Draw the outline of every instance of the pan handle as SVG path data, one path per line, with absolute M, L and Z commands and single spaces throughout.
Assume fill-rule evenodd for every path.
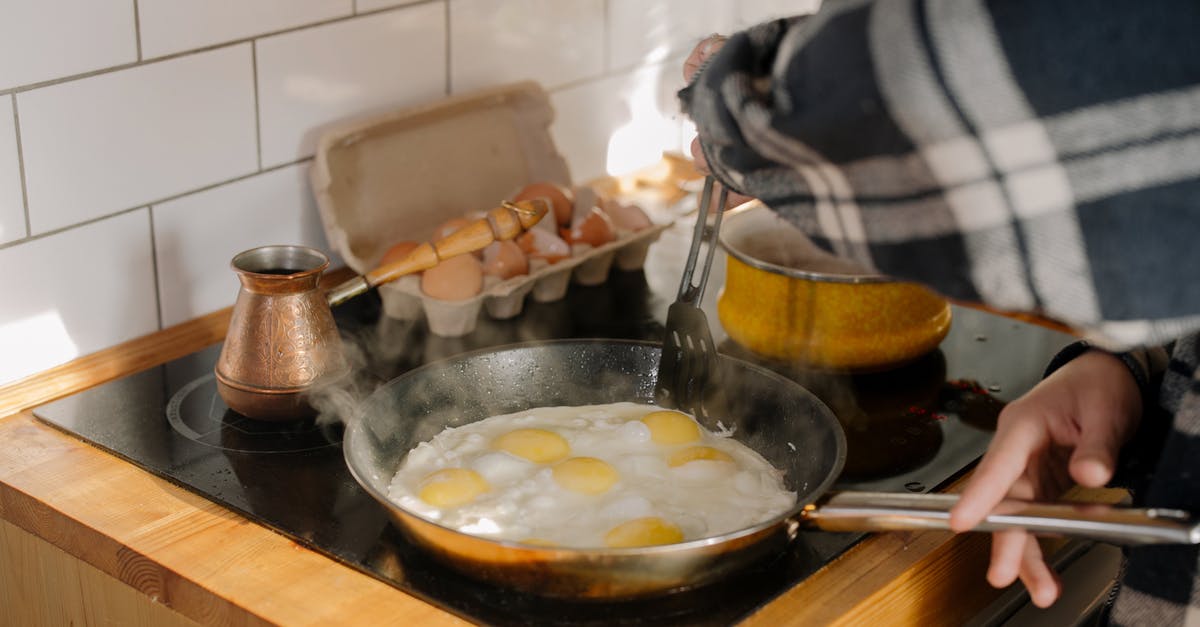
M 1098 504 L 1050 503 L 1004 500 L 972 531 L 990 531 L 1021 529 L 1037 534 L 1069 536 L 1125 545 L 1142 544 L 1200 544 L 1200 525 L 1185 512 L 1172 509 L 1139 509 Z M 949 511 L 958 501 L 958 495 L 857 492 L 834 492 L 815 503 L 806 506 L 800 515 L 801 521 L 827 531 L 878 531 L 931 529 L 948 530 Z

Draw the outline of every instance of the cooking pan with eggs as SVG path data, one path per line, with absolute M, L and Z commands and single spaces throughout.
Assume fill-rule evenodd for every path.
M 653 406 L 660 344 L 611 340 L 564 340 L 518 345 L 464 354 L 413 370 L 381 386 L 348 422 L 343 445 L 350 473 L 388 512 L 395 524 L 418 546 L 466 575 L 543 596 L 577 599 L 617 599 L 653 596 L 716 582 L 786 548 L 803 526 L 838 531 L 944 528 L 956 496 L 827 492 L 843 468 L 847 442 L 834 414 L 804 387 L 768 370 L 728 356 L 720 356 L 720 384 L 706 401 L 708 422 Z M 977 529 L 981 531 L 1018 527 L 1037 532 L 1087 537 L 1118 543 L 1198 543 L 1200 532 L 1183 513 L 1072 505 L 1005 502 Z M 739 509 L 760 511 L 756 519 L 729 518 L 715 503 L 727 495 Z M 504 479 L 527 472 L 515 493 L 502 490 Z M 652 479 L 637 479 L 637 469 L 651 469 Z

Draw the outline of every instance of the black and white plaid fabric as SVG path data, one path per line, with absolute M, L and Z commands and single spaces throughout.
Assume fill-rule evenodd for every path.
M 981 301 L 1002 309 L 1040 312 L 1073 325 L 1093 340 L 1112 347 L 1163 342 L 1200 327 L 1200 54 L 1200 2 L 1188 0 L 1112 3 L 1101 0 L 849 0 L 829 3 L 812 17 L 770 22 L 732 37 L 681 96 L 697 127 L 714 173 L 736 190 L 759 198 L 826 248 L 885 273 L 928 283 L 951 297 Z
M 1149 407 L 1138 435 L 1123 454 L 1140 504 L 1200 511 L 1200 321 L 1200 0 L 1171 0 L 1117 3 L 1096 0 L 828 0 L 814 16 L 768 23 L 732 36 L 681 95 L 684 109 L 696 123 L 711 170 L 731 188 L 761 200 L 820 245 L 881 272 L 926 283 L 952 297 L 986 303 L 1002 309 L 1034 311 L 1065 321 L 1107 348 L 1158 345 L 1176 339 L 1169 360 L 1164 349 L 1134 349 L 1124 357 L 1138 375 Z M 1200 550 L 1193 546 L 1131 549 L 1112 620 L 1124 624 L 1180 624 L 1200 621 Z

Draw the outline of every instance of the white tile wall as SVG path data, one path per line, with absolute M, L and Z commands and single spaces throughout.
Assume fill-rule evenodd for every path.
M 305 177 L 315 139 L 326 125 L 377 110 L 432 101 L 452 93 L 533 78 L 548 88 L 557 111 L 552 133 L 577 181 L 623 171 L 657 158 L 662 149 L 686 149 L 691 125 L 677 114 L 682 56 L 705 34 L 809 9 L 816 0 L 55 0 L 51 2 L 0 2 L 0 270 L 0 383 L 229 304 L 236 298 L 237 280 L 227 266 L 232 254 L 263 243 L 297 243 L 327 248 Z
M 311 156 L 322 126 L 370 111 L 430 101 L 445 96 L 445 14 L 443 2 L 432 2 L 262 39 L 257 43 L 258 86 L 263 167 L 268 167 Z
M 25 216 L 21 186 L 15 124 L 12 97 L 0 97 L 0 244 L 22 238 L 26 236 Z
M 75 357 L 158 329 L 148 210 L 137 210 L 0 250 L 0 268 L 21 270 L 0 272 L 0 292 L 6 295 L 0 310 L 0 384 L 31 374 Z
M 604 70 L 604 35 L 605 23 L 604 0 L 450 0 L 451 64 L 451 90 L 457 93 L 486 86 L 533 78 L 550 88 L 600 75 Z
M 143 58 L 151 58 L 313 23 L 351 14 L 353 10 L 353 0 L 138 0 L 139 29 Z
M 255 121 L 250 44 L 242 44 L 38 89 L 17 95 L 31 228 L 35 235 L 248 173 L 256 170 Z
M 660 62 L 669 57 L 688 53 L 699 40 L 713 33 L 729 33 L 736 21 L 736 6 L 717 0 L 608 0 L 609 29 L 608 60 L 609 68 L 622 68 Z
M 0 7 L 0 90 L 35 83 L 137 61 L 137 45 L 134 22 L 134 3 L 129 0 L 57 0 L 50 2 L 30 0 L 4 2 Z
M 297 244 L 328 250 L 317 211 L 309 190 L 307 178 L 308 164 L 302 163 L 281 168 L 226 185 L 152 206 L 158 275 L 158 286 L 164 327 L 234 304 L 239 284 L 228 263 L 235 254 L 254 247 L 272 244 Z
M 551 98 L 557 117 L 550 130 L 556 145 L 569 161 L 573 178 L 579 182 L 607 174 L 621 174 L 652 163 L 660 157 L 663 150 L 679 150 L 681 117 L 676 92 L 684 86 L 681 72 L 682 58 L 677 58 L 633 72 L 583 84 L 554 93 Z

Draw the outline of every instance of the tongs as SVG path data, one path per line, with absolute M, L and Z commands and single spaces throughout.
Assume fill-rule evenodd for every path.
M 723 184 L 720 188 L 715 218 L 710 229 L 706 229 L 714 182 L 710 174 L 705 179 L 692 240 L 676 301 L 669 307 L 661 357 L 659 363 L 655 392 L 656 401 L 663 406 L 681 410 L 700 418 L 706 415 L 705 404 L 719 375 L 717 353 L 705 314 L 699 307 L 707 281 L 716 248 L 717 238 L 728 192 Z M 702 242 L 707 244 L 707 251 L 699 281 L 693 285 L 692 279 Z

